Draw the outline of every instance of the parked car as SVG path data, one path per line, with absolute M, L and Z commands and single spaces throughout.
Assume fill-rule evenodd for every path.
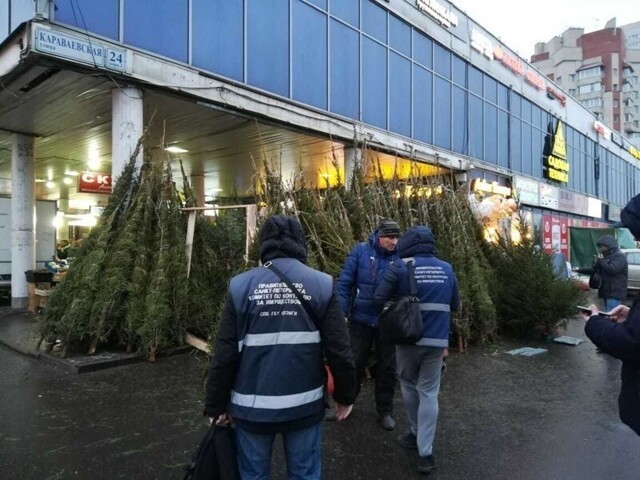
M 638 292 L 636 291 L 640 291 L 640 249 L 620 249 L 626 256 L 628 264 L 628 290 Z

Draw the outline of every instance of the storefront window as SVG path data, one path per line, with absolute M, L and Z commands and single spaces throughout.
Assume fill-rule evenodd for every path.
M 408 24 L 393 15 L 389 15 L 389 41 L 390 47 L 409 57 L 411 56 L 411 29 Z
M 436 145 L 447 149 L 451 149 L 451 86 L 450 82 L 435 75 L 434 86 L 434 107 L 436 114 L 434 125 L 434 139 Z
M 297 0 L 292 5 L 292 14 L 293 18 L 292 27 L 292 95 L 293 99 L 324 109 L 327 109 L 327 15 Z M 313 78 L 313 82 L 308 81 Z
M 432 119 L 433 111 L 433 82 L 431 72 L 416 65 L 413 70 L 413 134 L 414 138 L 428 143 L 432 143 L 432 127 L 433 123 Z

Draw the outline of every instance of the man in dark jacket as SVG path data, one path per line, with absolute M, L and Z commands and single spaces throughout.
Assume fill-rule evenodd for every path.
M 432 451 L 438 414 L 438 396 L 440 384 L 442 359 L 449 337 L 451 313 L 459 308 L 459 298 L 456 277 L 450 264 L 437 258 L 435 254 L 435 240 L 430 228 L 423 226 L 415 226 L 408 230 L 399 241 L 397 251 L 401 260 L 394 261 L 387 270 L 383 280 L 376 289 L 374 296 L 376 306 L 381 309 L 386 302 L 397 296 L 409 295 L 410 289 L 408 268 L 413 268 L 423 323 L 422 338 L 414 345 L 397 345 L 396 350 L 397 370 L 406 411 L 410 426 L 410 433 L 397 437 L 396 442 L 407 449 L 417 449 L 419 454 L 418 469 L 419 473 L 431 473 L 436 467 Z
M 374 344 L 376 355 L 376 369 L 374 373 L 376 407 L 382 426 L 388 430 L 393 430 L 396 425 L 393 415 L 393 400 L 395 388 L 395 350 L 393 345 L 386 343 L 384 339 L 380 338 L 378 324 L 378 313 L 373 303 L 373 295 L 375 288 L 383 278 L 386 268 L 397 257 L 395 252 L 401 228 L 394 220 L 381 220 L 367 242 L 360 243 L 354 247 L 347 258 L 338 280 L 337 291 L 343 311 L 349 320 L 349 333 L 358 376 L 358 393 Z
M 604 303 L 604 309 L 608 312 L 620 304 L 626 298 L 627 292 L 628 270 L 628 265 L 626 257 L 620 250 L 616 239 L 610 235 L 603 235 L 597 242 L 600 254 L 598 259 L 595 264 L 594 270 L 600 274 L 602 281 L 601 286 L 598 290 L 598 296 Z
M 586 321 L 585 332 L 595 345 L 605 352 L 623 361 L 621 375 L 622 385 L 618 400 L 619 406 L 619 414 L 622 421 L 640 435 L 640 297 L 636 297 L 631 308 L 624 305 L 619 305 L 609 312 L 610 316 L 599 315 L 597 306 L 591 305 L 592 315 L 583 315 Z M 621 224 L 629 229 L 636 239 L 640 238 L 640 194 L 631 200 L 623 210 L 621 214 Z
M 356 383 L 355 366 L 349 343 L 346 322 L 330 276 L 306 266 L 307 250 L 303 229 L 295 217 L 273 216 L 266 220 L 260 231 L 262 266 L 231 278 L 227 299 L 220 320 L 208 378 L 205 413 L 217 424 L 235 421 L 239 469 L 242 478 L 269 478 L 273 440 L 277 433 L 282 434 L 289 478 L 321 479 L 321 428 L 324 411 L 323 389 L 324 377 L 323 356 L 326 356 L 334 381 L 337 421 L 348 417 L 355 399 Z M 272 267 L 277 268 L 301 294 L 315 315 L 311 315 Z

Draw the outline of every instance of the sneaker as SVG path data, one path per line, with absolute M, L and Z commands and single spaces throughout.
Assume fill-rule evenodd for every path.
M 404 448 L 409 449 L 417 449 L 417 437 L 410 432 L 404 435 L 400 435 L 396 437 L 396 443 Z
M 417 465 L 417 469 L 419 473 L 424 474 L 429 474 L 435 471 L 437 467 L 436 468 L 435 460 L 433 455 L 430 455 L 426 457 L 419 457 Z
M 329 408 L 325 410 L 325 420 L 328 421 L 333 422 L 337 420 L 337 416 L 336 412 L 334 408 Z
M 389 414 L 385 414 L 380 417 L 380 420 L 384 429 L 390 431 L 396 428 L 396 422 L 393 417 Z

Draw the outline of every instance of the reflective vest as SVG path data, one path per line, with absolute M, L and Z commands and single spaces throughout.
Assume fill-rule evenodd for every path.
M 230 285 L 230 294 L 236 314 L 238 337 L 238 348 L 241 353 L 241 358 L 232 392 L 228 411 L 235 418 L 253 422 L 284 422 L 316 414 L 324 410 L 323 395 L 324 372 L 323 353 L 320 334 L 313 321 L 296 297 L 274 272 L 264 267 L 258 267 L 232 278 Z M 324 317 L 333 293 L 333 284 L 331 276 L 315 270 L 294 259 L 279 258 L 273 260 L 273 264 L 284 273 L 310 304 L 319 319 Z

